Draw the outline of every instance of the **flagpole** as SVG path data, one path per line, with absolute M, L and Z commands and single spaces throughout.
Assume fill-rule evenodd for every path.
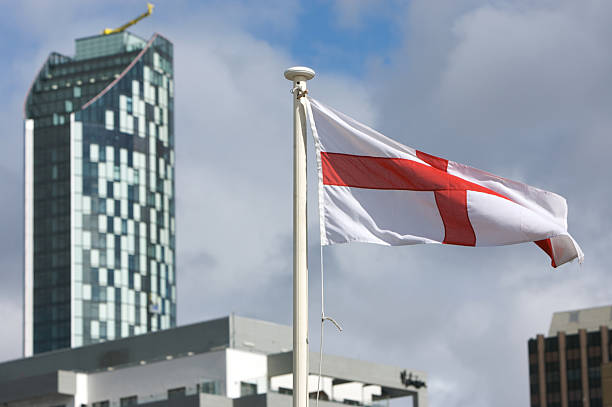
M 302 100 L 307 91 L 307 81 L 316 76 L 312 69 L 305 67 L 291 67 L 284 72 L 284 77 L 293 82 L 293 119 L 294 141 L 294 156 L 293 177 L 294 181 L 293 200 L 293 407 L 308 407 L 308 281 L 307 258 L 307 205 L 306 198 L 307 194 L 306 139 L 306 115 Z

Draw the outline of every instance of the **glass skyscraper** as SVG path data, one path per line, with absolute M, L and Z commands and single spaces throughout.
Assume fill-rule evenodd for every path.
M 51 53 L 33 82 L 25 103 L 25 210 L 24 351 L 25 355 L 119 338 L 176 326 L 174 155 L 174 119 L 173 45 L 157 33 L 148 42 L 127 32 L 76 39 L 75 57 Z

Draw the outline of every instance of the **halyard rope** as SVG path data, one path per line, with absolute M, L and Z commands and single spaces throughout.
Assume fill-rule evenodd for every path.
M 293 94 L 296 92 L 297 92 L 296 98 L 298 99 L 298 100 L 307 95 L 308 95 L 308 90 L 301 90 L 301 88 L 297 86 L 292 89 L 291 89 L 290 93 Z
M 333 323 L 340 332 L 343 331 L 341 327 L 332 317 L 326 316 L 325 312 L 324 303 L 324 278 L 323 255 L 323 245 L 320 245 L 320 268 L 321 290 L 321 311 L 320 334 L 320 340 L 319 363 L 319 368 L 317 384 L 316 403 L 316 407 L 318 407 L 319 403 L 321 383 L 322 374 L 323 356 L 323 341 L 324 337 L 323 333 L 324 327 L 324 322 L 328 320 Z
M 320 333 L 319 366 L 316 397 L 316 407 L 319 407 L 319 402 L 321 387 L 323 356 L 324 335 L 323 331 L 325 321 L 327 320 L 333 323 L 340 332 L 342 331 L 342 327 L 331 317 L 327 316 L 325 312 L 324 291 L 324 270 L 323 249 L 323 245 L 321 241 L 320 246 L 320 275 L 321 297 L 321 310 Z M 307 114 L 307 116 L 311 122 L 312 135 L 315 140 L 315 147 L 318 161 L 319 181 L 319 186 L 321 186 L 321 173 L 320 150 L 317 143 L 318 143 L 314 127 L 312 112 L 309 100 L 307 96 L 302 102 Z M 290 91 L 293 95 L 297 90 L 298 94 L 295 96 L 299 100 L 308 94 L 307 90 L 303 91 L 297 86 Z M 318 208 L 320 212 L 322 208 L 320 204 Z M 319 218 L 321 222 L 321 213 L 319 213 Z M 319 195 L 321 191 L 319 187 Z M 320 195 L 318 199 L 322 199 Z

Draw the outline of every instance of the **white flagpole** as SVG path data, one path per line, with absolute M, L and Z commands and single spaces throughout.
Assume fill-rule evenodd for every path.
M 285 78 L 293 82 L 294 165 L 293 218 L 293 407 L 308 407 L 308 281 L 307 258 L 307 207 L 306 198 L 307 194 L 306 139 L 306 115 L 302 100 L 307 90 L 306 82 L 314 77 L 315 73 L 312 69 L 305 67 L 293 67 L 286 70 L 284 74 Z

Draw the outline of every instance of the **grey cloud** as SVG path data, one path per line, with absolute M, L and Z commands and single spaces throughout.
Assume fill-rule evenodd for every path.
M 393 325 L 392 331 L 406 339 L 404 361 L 430 372 L 432 405 L 487 405 L 511 406 L 528 403 L 526 339 L 547 330 L 549 318 L 555 310 L 594 306 L 609 302 L 606 256 L 611 240 L 607 213 L 611 194 L 604 162 L 612 151 L 609 140 L 609 97 L 611 53 L 605 43 L 610 26 L 604 22 L 612 12 L 607 3 L 546 2 L 544 6 L 523 2 L 470 2 L 436 3 L 412 2 L 404 47 L 394 56 L 391 73 L 378 66 L 369 79 L 377 86 L 373 104 L 380 107 L 375 125 L 387 135 L 414 147 L 560 193 L 568 198 L 570 230 L 586 251 L 586 264 L 581 268 L 573 264 L 550 273 L 546 257 L 532 245 L 470 250 L 462 249 L 413 247 L 387 254 L 398 263 L 383 266 L 383 270 L 397 269 L 397 275 L 385 274 L 379 278 L 389 285 L 385 302 L 363 301 L 374 308 L 369 315 L 383 315 L 379 332 Z M 399 269 L 400 259 L 409 264 L 419 278 L 404 276 Z M 357 248 L 339 254 L 342 269 L 352 267 L 345 259 L 356 255 Z M 405 302 L 427 316 L 398 311 Z M 372 332 L 370 342 L 376 348 L 380 339 Z M 498 366 L 504 366 L 504 373 L 499 375 Z
M 0 301 L 0 315 L 3 325 L 3 335 L 0 336 L 0 360 L 9 360 L 21 357 L 22 351 L 22 330 L 21 307 L 21 301 L 16 301 L 12 298 L 3 298 Z
M 179 322 L 192 321 L 230 312 L 233 303 L 237 310 L 258 310 L 252 305 L 267 298 L 248 291 L 261 287 L 265 291 L 283 278 L 272 278 L 287 265 L 276 258 L 277 237 L 290 228 L 290 210 L 280 195 L 290 184 L 290 134 L 290 106 L 289 83 L 282 78 L 282 72 L 290 63 L 287 57 L 241 29 L 220 22 L 225 12 L 220 4 L 199 8 L 189 16 L 170 13 L 153 27 L 175 42 L 177 81 L 177 166 L 179 271 Z M 3 249 L 13 249 L 2 258 L 3 296 L 8 303 L 0 309 L 20 319 L 6 319 L 6 328 L 15 333 L 11 340 L 19 344 L 21 328 L 21 310 L 22 246 L 22 121 L 21 108 L 28 86 L 47 54 L 52 50 L 70 55 L 74 52 L 73 38 L 94 34 L 91 27 L 103 27 L 125 20 L 131 7 L 117 7 L 101 16 L 87 15 L 92 9 L 69 2 L 40 7 L 31 13 L 26 11 L 29 3 L 10 7 L 14 19 L 34 28 L 25 34 L 35 39 L 35 47 L 17 51 L 12 65 L 4 65 L 1 88 L 10 90 L 3 99 L 2 112 L 8 138 L 1 154 L 7 158 L 3 162 L 10 172 L 2 175 L 3 197 L 3 232 L 0 237 Z M 291 20 L 291 4 L 284 2 L 273 10 L 247 9 L 247 4 L 235 2 L 231 7 L 242 7 L 241 13 L 262 24 L 275 25 L 275 13 L 287 12 L 278 29 Z M 0 354 L 3 359 L 20 356 L 20 348 L 7 343 Z M 151 32 L 150 18 L 137 27 L 135 32 Z M 267 314 L 270 318 L 276 303 L 272 303 Z M 278 101 L 280 93 L 287 97 L 285 102 Z M 158 11 L 171 3 L 157 4 Z M 183 17 L 182 24 L 177 24 L 177 17 Z M 284 214 L 285 223 L 277 221 Z

